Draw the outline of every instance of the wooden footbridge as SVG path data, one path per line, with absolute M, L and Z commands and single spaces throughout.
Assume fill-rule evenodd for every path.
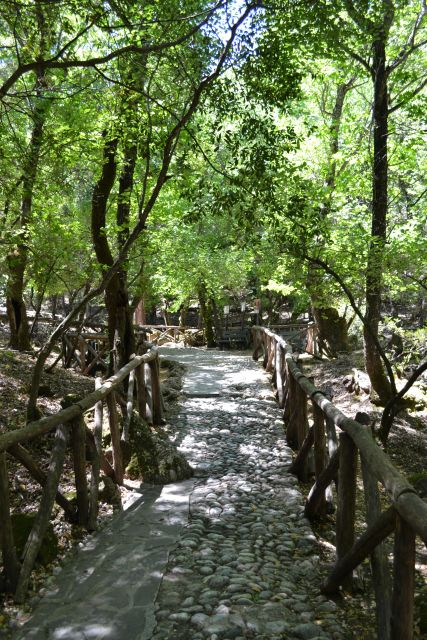
M 283 415 L 287 439 L 295 451 L 292 470 L 303 481 L 314 480 L 306 502 L 305 513 L 310 520 L 332 511 L 333 494 L 336 501 L 336 562 L 323 587 L 325 594 L 337 593 L 341 586 L 350 587 L 353 570 L 367 558 L 371 558 L 372 576 L 377 606 L 378 639 L 407 640 L 413 637 L 414 617 L 415 542 L 417 535 L 427 544 L 427 505 L 375 441 L 365 415 L 359 413 L 354 420 L 344 415 L 299 369 L 296 356 L 285 339 L 269 329 L 257 326 L 252 329 L 253 359 L 262 358 L 264 367 L 270 374 Z M 66 407 L 56 414 L 31 423 L 23 428 L 0 435 L 0 514 L 4 572 L 3 589 L 11 593 L 18 603 L 25 599 L 31 573 L 56 501 L 63 510 L 64 517 L 93 532 L 97 525 L 100 469 L 117 484 L 123 484 L 123 448 L 120 442 L 128 440 L 130 417 L 135 406 L 143 418 L 154 424 L 162 422 L 162 403 L 159 370 L 159 353 L 152 344 L 146 354 L 137 356 L 113 376 L 103 382 L 97 377 L 94 392 Z M 10 457 L 24 466 L 44 489 L 33 527 L 21 557 L 17 556 L 13 534 L 9 500 L 8 463 Z M 50 432 L 55 433 L 48 472 L 41 470 L 26 448 L 25 444 Z M 355 533 L 355 513 L 357 466 L 360 457 L 368 527 L 357 540 Z M 77 499 L 76 505 L 69 502 L 61 491 L 61 475 L 68 446 L 71 450 Z M 107 408 L 113 456 L 109 463 L 102 446 L 102 416 L 105 404 Z M 393 565 L 391 569 L 383 541 L 394 533 Z M 127 397 L 121 403 L 123 418 L 119 421 L 116 398 L 125 386 Z M 87 428 L 83 415 L 88 412 L 94 412 L 93 429 Z M 91 450 L 90 463 L 86 459 L 86 446 Z M 390 506 L 381 508 L 386 498 Z
M 108 337 L 105 331 L 106 327 L 101 325 L 92 325 L 91 330 L 72 330 L 65 333 L 62 338 L 62 344 L 60 356 L 64 368 L 74 368 L 84 375 L 93 375 L 97 372 L 106 372 L 108 368 L 107 360 L 109 356 L 108 343 Z M 204 342 L 204 330 L 192 327 L 167 325 L 136 325 L 135 330 L 137 341 L 147 340 L 155 346 L 159 346 L 169 343 L 180 343 L 186 346 L 202 346 Z M 315 323 L 309 323 L 290 323 L 270 326 L 269 329 L 284 338 L 298 350 L 303 350 L 315 356 L 319 353 Z M 251 329 L 239 319 L 237 324 L 229 321 L 218 330 L 217 343 L 219 349 L 230 349 L 235 348 L 248 349 L 252 341 Z

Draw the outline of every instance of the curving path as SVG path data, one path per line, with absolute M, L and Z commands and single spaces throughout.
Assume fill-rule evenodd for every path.
M 292 453 L 285 443 L 280 411 L 273 400 L 266 373 L 247 354 L 189 349 L 161 349 L 164 354 L 187 365 L 183 393 L 174 422 L 175 440 L 196 471 L 192 480 L 159 488 L 143 486 L 130 509 L 115 519 L 110 527 L 88 541 L 73 560 L 67 563 L 29 621 L 16 636 L 14 640 L 232 640 L 259 639 L 346 640 L 353 636 L 341 619 L 335 603 L 320 595 L 321 567 L 316 540 L 303 513 L 302 498 L 295 478 L 287 473 Z

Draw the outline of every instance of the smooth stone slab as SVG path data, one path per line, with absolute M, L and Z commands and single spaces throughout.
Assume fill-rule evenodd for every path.
M 195 485 L 194 479 L 161 487 L 142 487 L 142 496 L 135 501 L 128 510 L 120 513 L 107 528 L 91 538 L 79 551 L 76 558 L 70 558 L 56 578 L 49 596 L 42 599 L 28 622 L 13 636 L 13 640 L 122 640 L 127 639 L 150 640 L 155 625 L 154 604 L 170 552 L 178 540 L 183 528 L 188 523 L 189 497 Z M 190 619 L 189 614 L 184 614 L 181 619 Z

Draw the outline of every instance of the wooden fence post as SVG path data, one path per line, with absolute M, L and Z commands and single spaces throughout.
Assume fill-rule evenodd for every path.
M 267 367 L 268 359 L 269 355 L 268 342 L 268 337 L 264 330 L 262 334 L 263 348 L 263 368 L 266 369 Z
M 322 592 L 328 594 L 337 593 L 340 585 L 345 579 L 367 556 L 372 554 L 375 549 L 386 537 L 392 533 L 396 525 L 396 512 L 394 507 L 390 507 L 380 515 L 374 523 L 370 525 L 367 529 L 356 542 L 348 553 L 340 560 L 335 565 L 322 588 Z
M 330 484 L 336 477 L 339 467 L 339 448 L 331 458 L 326 468 L 322 471 L 309 493 L 305 507 L 305 516 L 309 519 L 314 518 L 317 514 L 321 505 L 325 495 L 325 491 Z
M 31 531 L 24 548 L 22 565 L 15 594 L 15 601 L 19 603 L 24 601 L 31 573 L 37 556 L 42 544 L 48 525 L 64 462 L 66 449 L 68 442 L 70 425 L 66 424 L 61 424 L 57 428 L 48 471 L 47 478 L 39 508 Z
M 151 392 L 152 384 L 152 371 L 151 367 L 147 363 L 145 374 L 145 378 L 147 381 L 147 372 L 149 372 L 148 376 L 149 380 L 145 387 L 146 403 L 146 419 L 149 424 L 153 424 L 153 409 L 152 390 Z
M 290 371 L 289 373 L 289 384 L 287 398 L 287 406 L 288 416 L 286 434 L 287 443 L 292 449 L 296 449 L 298 446 L 298 435 L 297 422 L 294 417 L 297 411 L 297 383 Z
M 345 433 L 340 433 L 340 455 L 338 475 L 338 488 L 336 522 L 336 541 L 337 561 L 341 560 L 344 556 L 352 547 L 354 543 L 355 510 L 356 496 L 357 456 L 357 449 L 351 437 Z M 351 587 L 351 575 L 345 582 L 345 587 Z
M 283 357 L 282 346 L 278 343 L 276 343 L 275 369 L 275 382 L 277 393 L 277 398 L 280 409 L 284 407 L 284 393 L 283 370 Z
M 79 524 L 83 526 L 87 526 L 88 515 L 89 511 L 88 490 L 86 471 L 86 430 L 83 416 L 81 416 L 71 423 L 72 428 L 71 433 L 71 440 L 76 491 L 77 499 L 77 519 Z
M 263 353 L 263 335 L 259 329 L 253 327 L 252 331 L 253 341 L 253 358 L 256 362 Z
M 129 432 L 130 424 L 132 416 L 134 395 L 135 377 L 135 369 L 129 374 L 128 390 L 127 394 L 126 417 L 124 424 L 123 433 L 123 439 L 126 443 L 129 441 Z
M 111 438 L 111 442 L 113 455 L 113 467 L 117 484 L 122 485 L 124 476 L 123 463 L 120 441 L 120 434 L 118 416 L 114 389 L 107 395 L 107 404 L 109 415 L 109 422 Z
M 20 566 L 17 557 L 13 533 L 10 513 L 9 490 L 9 485 L 7 472 L 6 455 L 6 451 L 0 451 L 0 522 L 1 520 L 0 535 L 2 548 L 3 562 L 5 574 L 7 590 L 15 591 L 18 580 Z
M 377 634 L 378 640 L 390 640 L 391 607 L 391 581 L 390 572 L 388 564 L 387 554 L 384 543 L 381 543 L 373 549 L 370 559 L 374 591 L 375 590 Z M 364 487 L 364 494 L 366 509 L 366 521 L 369 527 L 381 516 L 381 508 L 380 495 L 377 481 L 370 472 L 361 455 L 361 468 Z M 372 433 L 370 425 L 371 421 L 369 415 L 360 412 L 355 415 L 355 420 L 361 424 L 366 425 L 367 432 L 372 438 Z
M 145 376 L 145 364 L 143 363 L 135 369 L 136 375 L 137 389 L 138 413 L 142 419 L 146 419 L 147 415 L 146 407 L 147 403 L 146 389 Z
M 398 514 L 396 527 L 394 549 L 393 578 L 393 587 L 391 627 L 390 640 L 412 640 L 413 635 L 415 568 L 415 534 L 411 527 Z
M 295 417 L 293 418 L 297 420 L 298 448 L 302 448 L 301 447 L 307 435 L 308 431 L 307 400 L 307 396 L 304 390 L 300 386 L 297 381 L 296 388 L 296 402 L 297 412 Z
M 152 410 L 153 425 L 160 425 L 162 422 L 162 408 L 160 382 L 159 362 L 157 357 L 156 359 L 149 362 L 151 377 Z
M 87 350 L 86 342 L 83 336 L 78 336 L 78 346 L 80 354 L 80 363 L 81 371 L 83 374 L 86 368 L 86 348 Z
M 296 450 L 300 449 L 306 440 L 309 431 L 307 413 L 307 396 L 305 392 L 300 386 L 297 380 L 293 376 L 290 372 L 290 398 L 291 404 L 287 432 L 287 436 L 288 444 Z M 307 477 L 308 467 L 307 457 L 298 461 L 298 467 L 299 471 L 298 476 L 301 480 L 305 481 Z M 311 446 L 307 441 L 308 451 Z
M 289 469 L 289 472 L 295 474 L 301 481 L 305 481 L 307 478 L 308 456 L 309 456 L 311 448 L 314 442 L 314 432 L 313 427 L 310 427 L 306 437 L 299 450 L 297 455 Z
M 325 424 L 326 428 L 327 440 L 327 446 L 330 459 L 334 453 L 338 447 L 338 440 L 336 431 L 336 427 L 334 423 L 330 418 L 326 417 Z
M 288 424 L 290 416 L 289 388 L 290 386 L 290 375 L 287 362 L 284 356 L 284 369 L 283 367 L 284 385 L 283 414 L 283 419 L 286 424 Z
M 276 341 L 272 336 L 268 335 L 267 338 L 267 362 L 265 368 L 267 372 L 272 373 L 273 371 L 275 355 L 275 349 Z
M 88 530 L 93 531 L 96 529 L 99 506 L 99 483 L 101 456 L 103 455 L 102 446 L 103 405 L 102 399 L 95 404 L 94 415 L 94 429 L 93 433 L 95 446 L 92 452 L 91 480 L 90 483 L 90 498 L 88 524 Z M 101 376 L 97 376 L 95 380 L 95 389 L 98 390 L 102 384 Z
M 325 468 L 326 458 L 326 447 L 325 424 L 324 416 L 322 411 L 315 402 L 312 402 L 313 416 L 314 446 L 314 454 L 315 474 L 316 480 L 317 480 Z M 319 515 L 324 515 L 326 508 L 326 497 L 324 492 L 317 508 Z

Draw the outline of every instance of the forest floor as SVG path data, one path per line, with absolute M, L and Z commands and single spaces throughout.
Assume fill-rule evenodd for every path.
M 35 360 L 31 354 L 21 354 L 7 348 L 3 339 L 0 348 L 0 433 L 22 427 L 25 423 L 25 411 L 32 368 Z M 348 392 L 343 384 L 343 378 L 352 373 L 353 368 L 362 368 L 362 353 L 354 352 L 330 361 L 304 360 L 304 371 L 315 378 L 315 385 L 326 388 L 333 394 L 333 403 L 347 415 L 353 417 L 357 411 L 364 411 L 379 421 L 380 409 L 370 403 L 368 394 L 355 395 Z M 46 567 L 39 567 L 34 574 L 27 605 L 17 606 L 8 598 L 0 602 L 0 632 L 12 622 L 12 626 L 20 626 L 29 616 L 29 612 L 52 581 L 64 557 L 75 546 L 81 544 L 85 534 L 80 527 L 66 523 L 62 517 L 62 513 L 58 508 L 53 524 L 59 543 L 59 556 Z M 419 406 L 419 411 L 404 411 L 397 417 L 389 439 L 388 452 L 396 465 L 407 476 L 426 472 L 427 446 L 427 409 Z M 42 383 L 43 396 L 39 397 L 39 406 L 45 415 L 53 414 L 61 408 L 60 401 L 68 393 L 84 396 L 94 389 L 93 378 L 84 377 L 73 371 L 58 366 L 49 374 L 45 374 Z M 40 489 L 23 468 L 11 462 L 9 466 L 12 508 L 17 512 L 32 512 L 37 508 L 41 493 Z M 325 556 L 333 560 L 333 515 L 316 527 L 315 532 L 324 550 Z M 51 444 L 51 436 L 31 444 L 30 451 L 43 468 L 47 465 Z M 418 545 L 417 552 L 418 588 L 423 588 L 427 577 L 427 553 L 425 547 Z M 372 613 L 372 595 L 369 590 L 366 565 L 362 565 L 359 575 L 359 586 L 366 592 L 365 607 Z M 65 493 L 72 490 L 72 467 L 69 459 L 64 470 L 62 489 Z M 113 514 L 113 507 L 106 503 L 101 506 L 100 513 L 101 526 L 109 522 Z M 362 504 L 364 498 L 359 490 L 357 527 L 360 532 L 365 526 Z M 121 487 L 121 498 L 124 503 L 129 489 Z M 348 608 L 351 617 L 351 597 L 348 596 Z M 356 621 L 359 612 L 355 610 L 353 614 Z M 427 637 L 422 633 L 418 633 L 417 638 Z M 361 601 L 357 597 L 358 607 Z

